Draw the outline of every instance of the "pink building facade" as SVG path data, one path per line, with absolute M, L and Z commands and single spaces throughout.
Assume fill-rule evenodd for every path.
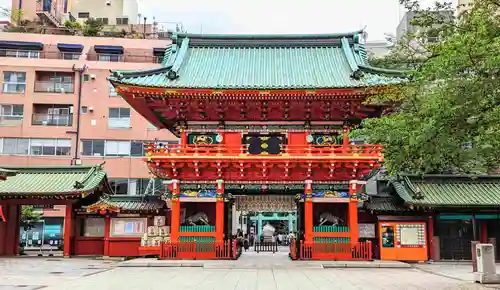
M 160 182 L 154 183 L 143 159 L 143 142 L 157 140 L 174 143 L 179 141 L 167 130 L 157 130 L 138 114 L 115 92 L 106 79 L 110 70 L 133 70 L 151 67 L 155 63 L 161 62 L 162 52 L 170 40 L 154 40 L 52 35 L 5 33 L 0 33 L 0 165 L 60 165 L 79 164 L 90 165 L 104 162 L 108 177 L 118 194 L 136 195 L 144 193 L 146 189 L 155 190 L 162 186 Z

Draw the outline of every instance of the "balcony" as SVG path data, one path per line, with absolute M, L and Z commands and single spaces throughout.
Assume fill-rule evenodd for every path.
M 125 55 L 116 54 L 88 53 L 87 56 L 87 60 L 91 61 L 112 62 L 116 62 L 139 63 L 161 63 L 162 57 L 151 55 L 139 55 L 123 54 Z
M 0 49 L 0 57 L 28 58 L 29 59 L 53 59 L 74 60 L 78 60 L 82 54 L 79 52 L 73 52 L 51 51 L 25 50 L 13 49 Z
M 34 92 L 41 93 L 74 93 L 74 84 L 72 83 L 64 83 L 52 81 L 35 81 L 34 90 Z
M 21 115 L 0 115 L 0 126 L 18 126 L 22 125 L 23 120 L 23 116 Z
M 146 151 L 146 160 L 152 173 L 159 178 L 189 180 L 210 180 L 221 179 L 239 182 L 247 182 L 252 181 L 292 183 L 309 179 L 317 181 L 347 180 L 361 178 L 375 168 L 379 167 L 383 161 L 382 149 L 381 145 L 331 145 L 325 146 L 307 145 L 303 146 L 283 145 L 279 154 L 251 154 L 247 145 L 211 145 L 205 146 L 155 143 L 145 145 Z
M 36 113 L 32 115 L 32 125 L 53 126 L 67 126 L 69 127 L 73 125 L 73 114 L 60 114 L 40 113 Z
M 249 153 L 249 145 L 233 146 L 229 146 L 224 144 L 210 145 L 192 145 L 152 143 L 145 145 L 148 156 L 153 159 L 172 159 L 203 158 L 209 159 L 240 158 L 242 157 L 254 159 L 285 159 L 289 158 L 300 159 L 323 160 L 340 158 L 343 159 L 350 158 L 354 159 L 373 160 L 381 161 L 382 157 L 382 147 L 379 145 L 361 144 L 357 145 L 329 145 L 325 146 L 321 145 L 297 146 L 291 145 L 281 145 L 281 152 L 278 154 L 253 154 Z

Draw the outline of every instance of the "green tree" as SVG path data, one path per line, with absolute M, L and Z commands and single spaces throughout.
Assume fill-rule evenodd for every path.
M 368 142 L 382 144 L 385 149 L 385 164 L 389 172 L 438 173 L 470 173 L 487 172 L 498 167 L 500 160 L 500 53 L 500 18 L 498 14 L 500 7 L 500 0 L 474 0 L 471 9 L 455 18 L 450 16 L 454 8 L 450 3 L 437 5 L 432 9 L 421 9 L 415 1 L 400 0 L 408 9 L 418 13 L 412 24 L 422 27 L 418 34 L 408 36 L 404 44 L 398 44 L 395 50 L 386 60 L 408 67 L 408 82 L 398 87 L 388 88 L 368 101 L 372 103 L 383 104 L 392 104 L 392 114 L 365 120 L 360 129 L 354 131 L 352 135 L 365 137 Z M 439 37 L 439 41 L 427 41 L 431 35 Z M 451 13 L 432 13 L 435 11 L 447 11 Z
M 103 28 L 103 24 L 101 21 L 91 18 L 89 18 L 84 22 L 83 31 L 82 31 L 84 36 L 98 36 L 100 32 L 101 32 Z
M 21 208 L 21 218 L 20 223 L 22 227 L 26 230 L 27 230 L 31 229 L 34 225 L 35 223 L 39 222 L 42 216 L 42 214 L 38 212 L 35 211 L 33 206 L 29 205 L 23 205 Z

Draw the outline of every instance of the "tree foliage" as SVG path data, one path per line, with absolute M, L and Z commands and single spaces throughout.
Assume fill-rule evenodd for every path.
M 35 223 L 39 222 L 42 216 L 42 214 L 35 211 L 33 206 L 29 205 L 23 205 L 21 208 L 21 218 L 20 223 L 22 227 L 26 230 L 27 230 L 31 229 L 34 225 Z
M 432 9 L 421 9 L 416 1 L 400 0 L 410 11 L 417 12 L 412 24 L 421 27 L 418 33 L 410 35 L 396 45 L 391 54 L 376 64 L 392 63 L 392 67 L 408 68 L 409 81 L 398 87 L 389 89 L 369 100 L 373 104 L 393 104 L 392 114 L 365 120 L 361 128 L 353 132 L 353 136 L 363 136 L 371 143 L 384 144 L 386 165 L 390 173 L 402 172 L 425 173 L 472 173 L 487 172 L 498 167 L 500 163 L 500 69 L 500 0 L 475 0 L 469 10 L 455 17 L 451 3 L 436 4 Z M 438 41 L 428 41 L 430 36 L 438 37 Z
M 92 19 L 94 18 L 89 18 L 84 22 L 83 29 L 82 31 L 84 36 L 98 36 L 99 34 L 103 29 L 103 24 L 100 20 Z

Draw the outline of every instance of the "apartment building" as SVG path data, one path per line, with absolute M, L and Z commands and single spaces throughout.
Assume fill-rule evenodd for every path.
M 143 117 L 139 115 L 120 97 L 116 93 L 107 80 L 110 70 L 116 69 L 120 70 L 148 68 L 161 61 L 165 47 L 169 44 L 170 40 L 155 40 L 49 35 L 0 32 L 0 142 L 0 165 L 58 165 L 81 164 L 86 165 L 103 163 L 113 186 L 118 194 L 136 195 L 144 193 L 149 184 L 149 190 L 161 187 L 161 182 L 154 182 L 143 160 L 143 143 L 149 141 L 156 140 L 174 143 L 179 142 L 170 132 L 152 127 Z
M 159 30 L 156 23 L 151 19 L 141 17 L 138 7 L 138 0 L 46 0 L 34 1 L 12 0 L 0 0 L 9 4 L 0 7 L 11 7 L 16 11 L 22 11 L 20 15 L 22 19 L 31 21 L 40 20 L 46 24 L 46 33 L 51 34 L 72 34 L 72 31 L 68 30 L 65 24 L 66 20 L 83 22 L 90 18 L 100 20 L 103 24 L 102 34 L 105 36 L 114 36 L 119 35 L 124 32 L 129 33 L 138 33 L 146 35 L 146 38 L 155 38 Z

